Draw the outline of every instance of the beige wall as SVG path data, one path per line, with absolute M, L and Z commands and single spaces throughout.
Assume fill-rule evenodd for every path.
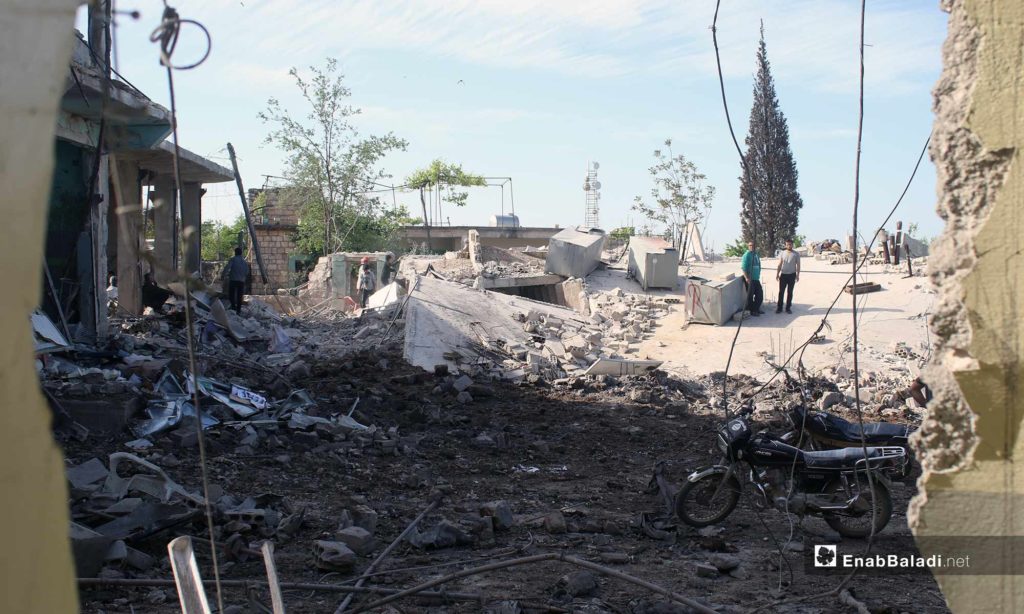
M 54 137 L 58 105 L 72 49 L 76 0 L 5 0 L 0 3 L 0 84 L 0 148 L 0 193 L 4 194 L 5 234 L 0 259 L 0 278 L 5 282 L 0 297 L 0 405 L 0 526 L 5 531 L 0 559 L 0 612 L 26 614 L 62 614 L 78 611 L 68 536 L 67 494 L 61 456 L 50 435 L 50 415 L 38 388 L 28 316 L 40 298 L 45 219 L 53 166 Z
M 1015 463 L 1024 453 L 1021 431 L 1024 408 L 1022 360 L 1024 356 L 1024 182 L 1020 148 L 1024 143 L 1024 3 L 1019 0 L 946 0 L 942 6 L 950 11 L 949 30 L 943 51 L 944 70 L 934 90 L 935 123 L 930 152 L 938 170 L 939 211 L 948 224 L 930 259 L 931 274 L 941 294 L 931 324 L 936 341 L 933 359 L 924 376 L 936 393 L 917 441 L 925 470 L 922 493 L 914 500 L 910 520 L 918 538 L 936 535 L 1024 535 L 1024 508 L 1018 508 L 1024 494 L 1024 471 L 1015 471 Z M 939 582 L 952 609 L 957 612 L 1024 612 L 1024 576 L 939 576 Z M 1015 542 L 1001 540 L 1011 550 Z

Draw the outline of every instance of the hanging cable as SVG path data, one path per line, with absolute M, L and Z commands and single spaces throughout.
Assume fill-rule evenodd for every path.
M 209 57 L 212 44 L 209 32 L 203 25 L 194 20 L 181 20 L 176 10 L 165 3 L 165 8 L 160 24 L 150 36 L 150 41 L 160 43 L 160 62 L 166 68 L 170 105 L 171 128 L 173 140 L 173 170 L 175 186 L 174 200 L 178 214 L 184 219 L 181 197 L 182 193 L 182 184 L 180 168 L 180 146 L 173 70 L 189 70 L 198 67 Z M 197 418 L 202 417 L 199 389 L 195 342 L 194 315 L 192 310 L 191 275 L 183 274 L 187 347 L 193 399 Z M 171 60 L 179 39 L 181 23 L 194 24 L 206 35 L 206 50 L 200 60 L 192 64 L 175 66 Z M 196 419 L 198 449 L 200 458 L 200 471 L 203 490 L 205 513 L 209 538 L 212 544 L 216 541 L 213 519 L 204 432 L 201 419 Z M 218 611 L 224 611 L 223 598 L 217 549 L 213 548 L 211 552 Z M 182 228 L 182 243 L 188 245 L 184 239 L 185 229 Z
M 722 70 L 717 35 L 717 22 L 721 0 L 717 0 L 713 21 L 711 28 L 722 102 L 730 135 L 740 159 L 751 205 L 751 218 L 752 230 L 751 235 L 755 241 L 757 236 L 756 215 L 756 209 L 754 205 L 754 193 L 746 157 L 739 144 L 732 125 L 724 85 L 724 78 Z M 723 375 L 722 390 L 722 403 L 727 421 L 730 417 L 727 396 L 728 375 L 735 348 L 744 320 L 742 313 L 731 343 L 726 365 Z M 747 286 L 745 306 L 749 305 L 753 291 L 753 278 Z M 756 242 L 753 248 L 757 249 Z

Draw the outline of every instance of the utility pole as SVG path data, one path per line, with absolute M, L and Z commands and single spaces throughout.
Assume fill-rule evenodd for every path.
M 252 243 L 255 256 L 263 284 L 266 285 L 270 283 L 262 260 L 254 227 L 250 213 L 237 162 L 235 151 L 231 143 L 227 143 L 227 148 L 232 165 L 240 199 Z

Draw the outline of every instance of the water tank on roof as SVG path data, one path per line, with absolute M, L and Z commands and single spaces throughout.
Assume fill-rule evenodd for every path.
M 503 227 L 518 228 L 520 225 L 518 217 L 515 215 L 492 215 L 490 218 L 490 227 Z

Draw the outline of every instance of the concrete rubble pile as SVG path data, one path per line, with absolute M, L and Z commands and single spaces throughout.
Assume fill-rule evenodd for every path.
M 198 548 L 209 551 L 209 542 L 198 536 L 206 535 L 205 499 L 202 494 L 185 488 L 171 478 L 154 460 L 160 458 L 165 466 L 177 466 L 181 463 L 171 455 L 146 459 L 136 454 L 116 452 L 111 454 L 106 463 L 95 457 L 67 468 L 66 473 L 71 500 L 71 517 L 70 536 L 77 573 L 81 577 L 121 578 L 129 574 L 135 577 L 163 577 L 166 572 L 160 567 L 166 555 L 165 539 L 151 539 L 154 534 L 170 532 L 192 536 Z M 261 494 L 239 498 L 216 486 L 210 489 L 210 502 L 214 513 L 216 546 L 226 561 L 244 561 L 251 557 L 259 558 L 259 542 L 270 537 L 282 542 L 289 539 L 302 527 L 304 512 L 290 507 L 287 501 L 273 494 Z
M 250 299 L 240 315 L 225 309 L 218 300 L 198 291 L 194 295 L 192 332 L 202 377 L 198 378 L 199 391 L 204 398 L 204 425 L 253 417 L 283 419 L 292 411 L 301 411 L 312 402 L 293 382 L 310 377 L 313 365 L 377 346 L 386 330 L 394 341 L 402 338 L 403 322 L 391 312 L 374 312 L 361 317 L 336 319 L 333 314 L 300 318 L 283 316 L 261 300 Z M 143 420 L 150 424 L 139 437 L 156 435 L 195 414 L 191 399 L 192 386 L 197 385 L 188 372 L 188 352 L 183 299 L 173 297 L 158 311 L 148 308 L 144 317 L 112 319 L 111 336 L 101 348 L 68 345 L 37 355 L 37 372 L 58 418 L 54 424 L 60 434 L 78 439 L 123 430 L 133 421 Z
M 439 280 L 421 278 L 412 294 L 407 318 L 406 361 L 428 370 L 440 368 L 465 375 L 470 384 L 473 378 L 491 380 L 556 381 L 575 376 L 605 374 L 629 375 L 650 371 L 661 364 L 655 361 L 632 361 L 628 358 L 637 354 L 640 341 L 652 336 L 655 320 L 668 312 L 665 300 L 625 293 L 620 289 L 585 295 L 586 317 L 566 308 L 500 294 L 470 290 Z M 605 365 L 614 365 L 614 371 L 605 371 Z

